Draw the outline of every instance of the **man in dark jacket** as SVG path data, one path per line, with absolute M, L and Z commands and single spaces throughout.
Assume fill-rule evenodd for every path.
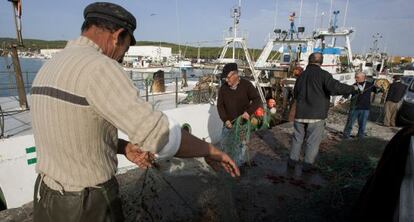
M 230 135 L 229 133 L 233 132 L 233 122 L 237 117 L 242 116 L 243 119 L 249 120 L 250 116 L 254 113 L 257 108 L 263 105 L 257 90 L 250 81 L 240 78 L 238 74 L 238 68 L 236 63 L 229 63 L 224 66 L 221 79 L 225 79 L 225 83 L 221 87 L 218 94 L 218 98 L 217 107 L 219 115 L 224 124 L 223 132 L 222 134 L 225 141 L 225 137 Z M 237 165 L 242 165 L 245 160 L 245 155 L 246 147 L 244 143 L 240 143 L 236 150 L 231 150 L 236 148 L 234 147 L 229 147 L 225 146 L 221 147 L 223 151 L 225 150 L 230 152 L 230 156 L 235 159 Z
M 218 94 L 218 101 L 217 106 L 219 115 L 224 124 L 226 128 L 232 128 L 232 121 L 236 119 L 240 114 L 245 119 L 249 119 L 250 115 L 254 113 L 256 109 L 262 105 L 262 102 L 259 95 L 257 90 L 252 83 L 247 80 L 240 78 L 238 74 L 238 69 L 236 63 L 229 63 L 224 66 L 221 78 L 225 79 L 225 83 L 221 87 Z
M 305 156 L 303 168 L 304 171 L 311 169 L 317 155 L 324 130 L 325 122 L 330 104 L 330 95 L 339 95 L 350 94 L 356 90 L 356 87 L 340 83 L 337 79 L 336 81 L 331 74 L 320 67 L 323 62 L 323 55 L 320 53 L 312 53 L 309 57 L 309 64 L 306 69 L 297 80 L 294 89 L 294 98 L 296 101 L 296 111 L 294 125 L 294 132 L 292 140 L 292 147 L 288 164 L 289 167 L 293 167 L 297 162 L 299 160 L 301 148 L 306 134 L 305 151 Z
M 407 86 L 402 83 L 399 76 L 394 76 L 394 81 L 390 86 L 387 96 L 386 101 L 384 108 L 385 108 L 384 119 L 384 125 L 389 127 L 390 126 L 395 126 L 396 114 L 398 109 L 398 105 L 401 100 L 402 99 L 407 88 Z
M 357 72 L 355 76 L 356 83 L 354 85 L 358 87 L 358 92 L 352 94 L 350 108 L 346 125 L 344 129 L 343 138 L 347 140 L 350 136 L 354 122 L 358 119 L 358 135 L 357 133 L 358 138 L 363 138 L 365 135 L 365 130 L 371 104 L 371 94 L 377 92 L 377 89 L 373 83 L 366 81 L 366 75 L 362 72 Z M 347 96 L 343 96 L 346 98 Z

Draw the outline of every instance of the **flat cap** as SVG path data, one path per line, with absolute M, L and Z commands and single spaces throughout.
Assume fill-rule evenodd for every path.
M 135 45 L 136 43 L 133 33 L 136 28 L 136 18 L 128 11 L 122 7 L 116 4 L 105 2 L 96 2 L 87 6 L 84 11 L 84 17 L 86 21 L 89 18 L 98 18 L 107 20 L 116 24 L 127 30 L 131 37 L 131 45 Z
M 227 75 L 232 71 L 238 71 L 238 67 L 236 63 L 227 63 L 223 68 L 221 78 L 222 80 L 227 78 Z

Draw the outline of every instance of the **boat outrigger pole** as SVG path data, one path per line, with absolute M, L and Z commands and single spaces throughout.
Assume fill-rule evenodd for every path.
M 235 53 L 236 48 L 236 44 L 242 47 L 247 62 L 254 78 L 255 85 L 258 91 L 260 96 L 263 103 L 267 103 L 266 102 L 264 95 L 259 83 L 259 75 L 260 71 L 255 69 L 254 65 L 248 50 L 245 38 L 241 37 L 237 35 L 239 24 L 241 13 L 241 0 L 238 0 L 239 4 L 232 10 L 233 26 L 229 29 L 233 32 L 231 37 L 225 38 L 225 44 L 218 60 L 220 64 L 228 62 L 225 58 L 227 51 L 231 46 L 233 49 L 231 62 L 236 62 Z M 213 72 L 214 76 L 218 74 L 220 65 L 216 65 L 216 66 Z
M 21 0 L 7 0 L 12 3 L 12 6 L 15 23 L 16 29 L 17 40 L 17 44 L 12 44 L 9 48 L 13 62 L 13 66 L 15 71 L 16 79 L 16 84 L 18 92 L 19 101 L 20 109 L 24 110 L 29 109 L 24 84 L 20 63 L 17 50 L 18 47 L 23 47 L 23 42 L 21 24 Z
M 13 14 L 14 18 L 16 31 L 17 41 L 18 46 L 23 46 L 22 30 L 21 19 L 22 12 L 21 5 L 21 0 L 7 0 L 10 1 L 12 4 Z

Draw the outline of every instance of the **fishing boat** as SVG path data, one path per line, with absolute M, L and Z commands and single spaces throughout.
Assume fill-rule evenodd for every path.
M 389 59 L 387 53 L 384 51 L 380 51 L 379 44 L 379 40 L 382 39 L 382 35 L 379 33 L 377 33 L 372 36 L 373 39 L 372 46 L 368 52 L 363 55 L 357 57 L 354 61 L 354 66 L 358 69 L 364 72 L 368 77 L 373 78 L 378 78 L 385 75 L 387 71 L 385 66 L 388 59 Z
M 164 65 L 163 63 L 156 61 L 151 60 L 153 59 L 147 58 L 142 58 L 144 59 L 134 61 L 129 65 L 124 65 L 124 70 L 128 72 L 147 73 L 154 73 L 160 71 L 167 72 L 171 72 L 173 67 L 172 65 Z
M 315 29 L 310 36 L 304 36 L 305 27 L 296 27 L 295 22 L 295 14 L 294 12 L 289 16 L 290 30 L 274 29 L 272 34 L 258 59 L 254 64 L 254 68 L 259 71 L 253 72 L 260 81 L 258 85 L 268 94 L 277 96 L 281 89 L 280 83 L 286 80 L 292 81 L 292 71 L 294 67 L 299 66 L 305 69 L 308 64 L 308 59 L 309 55 L 315 52 L 320 52 L 325 56 L 321 68 L 331 73 L 333 77 L 343 83 L 352 84 L 355 82 L 354 77 L 355 71 L 353 65 L 350 37 L 354 31 L 352 28 L 343 27 L 338 28 L 336 24 L 339 11 L 334 11 L 332 23 L 328 29 Z M 339 101 L 339 97 L 333 96 L 330 101 L 335 104 Z M 345 45 L 341 46 L 337 45 L 338 39 L 344 39 Z M 277 50 L 275 54 L 274 48 Z M 292 84 L 289 84 L 290 89 Z

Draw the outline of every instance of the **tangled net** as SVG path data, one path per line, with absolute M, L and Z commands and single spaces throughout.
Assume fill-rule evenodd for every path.
M 216 98 L 218 89 L 216 85 L 212 83 L 215 81 L 215 77 L 212 75 L 207 75 L 199 78 L 199 80 L 193 90 L 187 92 L 187 96 L 183 101 L 179 102 L 183 104 L 195 103 L 193 104 L 208 103 L 212 103 L 213 98 Z
M 223 128 L 222 138 L 220 142 L 220 146 L 222 150 L 228 154 L 239 166 L 245 163 L 250 161 L 247 150 L 247 145 L 250 139 L 251 133 L 257 130 L 268 129 L 270 126 L 271 114 L 267 108 L 263 109 L 265 111 L 263 116 L 252 115 L 250 120 L 245 120 L 240 116 L 235 119 L 232 123 L 232 129 Z

